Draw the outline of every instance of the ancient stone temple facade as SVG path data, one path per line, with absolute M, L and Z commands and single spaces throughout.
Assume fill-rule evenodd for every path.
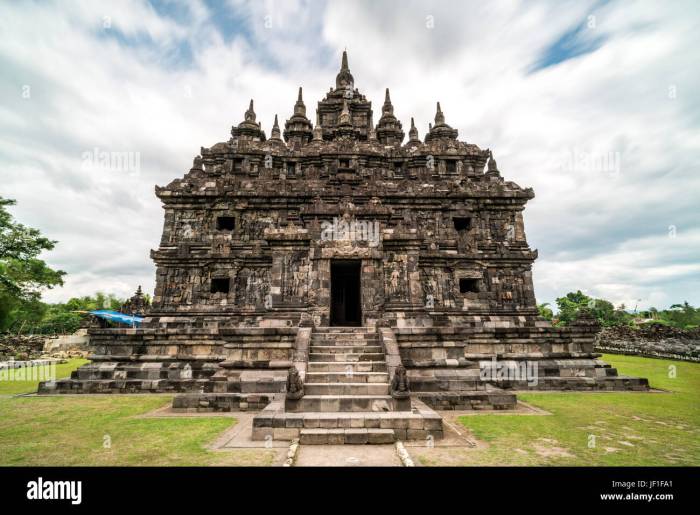
M 538 316 L 531 270 L 538 253 L 527 244 L 522 211 L 535 193 L 503 178 L 491 152 L 458 139 L 458 132 L 448 124 L 438 102 L 434 120 L 422 141 L 412 118 L 407 139 L 387 89 L 376 126 L 371 102 L 356 89 L 345 53 L 334 85 L 317 105 L 312 124 L 300 87 L 293 112 L 281 128 L 276 116 L 268 139 L 258 120 L 252 99 L 242 121 L 231 129 L 231 139 L 202 150 L 185 176 L 155 190 L 165 212 L 161 246 L 151 254 L 157 268 L 154 301 L 141 328 L 96 329 L 91 332 L 92 363 L 79 369 L 71 379 L 42 387 L 44 392 L 184 392 L 173 403 L 178 410 L 262 409 L 256 420 L 256 436 L 293 437 L 302 433 L 308 441 L 361 441 L 404 438 L 440 437 L 442 425 L 433 409 L 509 408 L 515 403 L 514 389 L 645 389 L 646 380 L 621 377 L 592 351 L 598 325 L 583 313 L 576 324 L 558 329 Z M 325 428 L 310 413 L 335 413 L 339 416 Z M 391 422 L 374 421 L 380 413 Z

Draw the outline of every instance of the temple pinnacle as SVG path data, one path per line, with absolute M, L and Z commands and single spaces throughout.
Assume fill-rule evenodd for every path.
M 339 119 L 339 123 L 342 125 L 348 125 L 351 123 L 350 120 L 350 114 L 346 100 L 343 100 L 343 106 Z
M 441 109 L 440 102 L 437 102 L 437 109 L 435 117 L 435 123 L 436 125 L 445 123 L 445 118 L 443 113 Z
M 420 141 L 418 135 L 418 131 L 415 125 L 413 116 L 412 118 L 411 116 L 411 126 L 409 132 L 409 140 L 412 141 Z
M 278 121 L 278 117 L 276 113 L 275 116 L 273 126 L 271 132 L 271 139 L 281 139 L 281 135 L 279 126 Z
M 255 122 L 256 118 L 256 115 L 254 111 L 254 103 L 252 98 L 250 102 L 248 110 L 245 112 L 245 116 L 244 117 L 246 121 L 250 121 Z
M 294 114 L 297 115 L 306 116 L 306 110 L 302 95 L 302 87 L 299 87 L 298 96 L 298 98 L 295 104 L 294 109 Z

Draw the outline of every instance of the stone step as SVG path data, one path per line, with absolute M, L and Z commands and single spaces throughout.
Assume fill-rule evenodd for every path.
M 300 437 L 301 430 L 316 429 L 330 430 L 365 429 L 381 429 L 393 431 L 395 438 L 401 440 L 417 440 L 440 439 L 444 437 L 442 417 L 419 400 L 414 400 L 412 409 L 406 411 L 390 412 L 285 412 L 280 402 L 273 401 L 269 406 L 255 415 L 253 419 L 253 440 L 264 440 L 271 437 L 276 440 L 290 440 Z
M 354 326 L 338 326 L 336 327 L 323 327 L 315 328 L 313 334 L 335 334 L 339 333 L 354 334 L 376 334 L 375 329 L 371 328 Z
M 379 340 L 378 336 L 374 334 L 357 335 L 341 334 L 313 334 L 311 337 L 311 341 L 377 341 Z
M 290 412 L 382 412 L 394 411 L 395 406 L 394 399 L 388 395 L 309 395 L 305 394 L 301 399 L 291 402 L 288 399 L 285 404 L 286 410 Z
M 305 378 L 305 383 L 389 383 L 389 378 L 388 373 L 384 372 L 356 372 L 351 369 L 340 372 L 307 372 Z
M 355 346 L 376 345 L 380 345 L 379 340 L 375 339 L 336 339 L 318 338 L 311 340 L 311 345 L 343 346 Z
M 315 383 L 307 382 L 304 386 L 305 395 L 348 395 L 352 396 L 359 395 L 380 395 L 384 396 L 389 394 L 389 383 L 342 383 L 338 382 L 330 383 Z
M 393 429 L 388 429 L 347 428 L 349 429 L 300 429 L 299 443 L 303 445 L 340 445 L 347 444 L 351 445 L 356 444 L 390 444 L 395 442 L 396 438 Z
M 373 372 L 386 372 L 387 368 L 386 361 L 383 359 L 379 361 L 311 361 L 307 362 L 308 372 L 340 372 L 347 373 L 351 371 L 354 373 Z
M 352 353 L 370 353 L 383 354 L 383 349 L 379 346 L 370 345 L 358 346 L 350 346 L 342 345 L 338 346 L 318 345 L 312 344 L 310 347 L 310 353 L 329 353 L 338 354 L 345 353 L 343 354 Z
M 309 352 L 309 362 L 330 362 L 334 361 L 341 362 L 353 362 L 374 361 L 383 362 L 385 359 L 384 353 L 319 353 Z

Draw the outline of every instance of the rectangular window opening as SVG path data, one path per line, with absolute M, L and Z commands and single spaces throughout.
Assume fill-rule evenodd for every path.
M 235 228 L 235 218 L 230 216 L 218 216 L 216 222 L 216 226 L 217 230 L 222 231 L 233 231 Z
M 286 172 L 287 176 L 295 176 L 296 174 L 296 163 L 292 162 L 288 162 L 286 168 Z
M 230 286 L 230 278 L 213 278 L 211 281 L 211 294 L 218 293 L 223 293 L 228 294 Z
M 459 281 L 459 285 L 460 293 L 473 293 L 479 291 L 478 279 L 460 278 Z
M 453 217 L 454 228 L 458 231 L 465 231 L 471 229 L 471 218 L 465 217 Z

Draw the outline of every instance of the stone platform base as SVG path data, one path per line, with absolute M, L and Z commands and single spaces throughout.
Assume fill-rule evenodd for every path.
M 349 429 L 300 429 L 299 442 L 305 445 L 338 445 L 349 444 L 353 445 L 362 444 L 390 444 L 396 442 L 396 436 L 393 429 L 389 429 L 347 428 Z
M 408 411 L 380 412 L 313 412 L 293 413 L 285 412 L 282 402 L 274 401 L 253 418 L 253 440 L 264 440 L 270 438 L 277 440 L 291 440 L 299 437 L 301 443 L 314 444 L 347 444 L 390 443 L 396 440 L 412 440 L 439 439 L 443 438 L 442 417 L 418 399 L 412 399 L 412 409 Z
M 263 394 L 257 393 L 253 394 L 235 393 L 192 393 L 177 395 L 173 400 L 172 409 L 176 412 L 228 412 L 254 410 L 262 410 L 272 402 L 274 398 L 274 394 Z
M 206 391 L 211 388 L 210 378 L 219 367 L 216 363 L 193 360 L 173 362 L 162 361 L 96 362 L 85 364 L 71 373 L 71 378 L 40 383 L 38 393 L 43 394 L 138 393 L 166 393 Z
M 545 378 L 541 385 L 538 386 L 537 390 L 552 391 L 649 391 L 648 379 L 635 377 L 614 375 L 612 376 L 592 378 L 588 377 L 563 377 Z
M 517 401 L 516 394 L 493 387 L 475 391 L 449 392 L 428 392 L 415 394 L 417 398 L 434 409 L 443 410 L 506 410 L 515 409 Z

